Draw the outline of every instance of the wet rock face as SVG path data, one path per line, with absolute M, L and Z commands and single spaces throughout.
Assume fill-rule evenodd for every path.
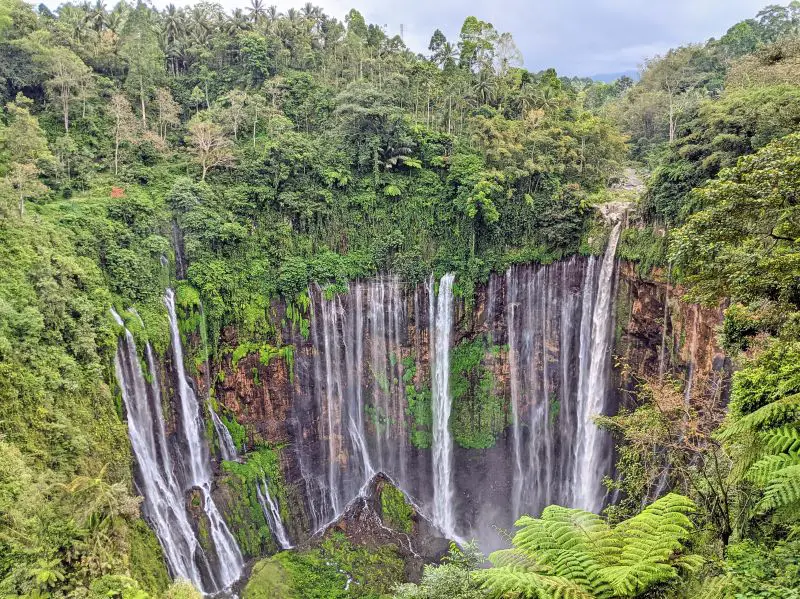
M 450 542 L 417 507 L 414 501 L 397 488 L 385 474 L 377 472 L 365 486 L 362 493 L 351 501 L 340 516 L 311 538 L 308 544 L 313 547 L 335 532 L 342 532 L 351 545 L 377 550 L 391 546 L 405 564 L 405 579 L 414 582 L 420 581 L 424 564 L 438 563 L 448 551 Z
M 429 286 L 410 287 L 390 277 L 351 285 L 350 294 L 327 300 L 319 289 L 311 289 L 311 304 L 304 314 L 308 336 L 286 318 L 286 307 L 276 302 L 272 310 L 285 325 L 280 335 L 284 344 L 294 346 L 293 358 L 277 357 L 263 361 L 256 352 L 234 362 L 229 354 L 210 371 L 224 373 L 212 381 L 218 403 L 248 429 L 249 438 L 281 447 L 281 470 L 294 502 L 287 526 L 293 539 L 306 539 L 341 513 L 373 472 L 385 471 L 427 511 L 433 496 L 430 442 Z M 456 299 L 452 346 L 468 358 L 477 347 L 478 362 L 468 362 L 468 373 L 450 373 L 457 378 L 451 424 L 456 440 L 454 452 L 454 499 L 459 534 L 480 539 L 485 552 L 505 544 L 495 527 L 510 528 L 515 518 L 509 503 L 516 492 L 521 498 L 520 508 L 534 513 L 549 503 L 570 503 L 574 433 L 568 421 L 577 417 L 570 400 L 578 386 L 582 282 L 587 268 L 583 259 L 575 259 L 572 266 L 554 265 L 545 277 L 533 267 L 516 283 L 506 275 L 494 276 L 478 289 L 472 307 Z M 635 389 L 638 377 L 670 374 L 693 384 L 692 400 L 722 403 L 725 399 L 728 366 L 714 334 L 721 321 L 721 310 L 697 307 L 681 302 L 682 290 L 638 277 L 630 264 L 620 263 L 615 273 L 610 364 L 625 362 L 630 368 L 614 371 L 608 388 Z M 515 486 L 515 434 L 519 434 L 530 469 L 541 462 L 556 465 L 527 490 Z M 527 422 L 538 409 L 543 414 L 542 431 L 525 424 L 515 433 L 511 393 L 518 393 L 519 416 Z M 509 306 L 524 301 L 523 292 L 545 307 L 525 323 Z M 514 371 L 509 355 L 512 346 L 525 353 L 525 362 Z M 623 396 L 612 393 L 605 409 L 613 411 Z M 227 346 L 236 347 L 236 331 L 225 331 Z M 348 525 L 361 531 L 358 518 Z M 525 390 L 513 391 L 522 380 Z M 201 388 L 209 377 L 199 376 Z
M 616 387 L 634 391 L 638 379 L 645 377 L 651 380 L 670 377 L 682 382 L 694 407 L 719 412 L 727 402 L 732 365 L 717 341 L 717 332 L 723 320 L 723 306 L 706 307 L 684 301 L 685 290 L 661 280 L 646 280 L 637 275 L 632 264 L 620 264 L 619 287 L 617 298 L 617 329 L 615 343 L 615 353 L 626 366 L 626 372 L 616 371 Z M 664 273 L 656 273 L 656 279 L 661 279 Z

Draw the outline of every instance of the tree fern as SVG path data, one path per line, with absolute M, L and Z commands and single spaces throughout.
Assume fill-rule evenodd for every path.
M 756 507 L 757 512 L 762 513 L 777 509 L 797 506 L 800 502 L 800 464 L 795 464 L 784 468 L 775 472 L 767 486 L 763 497 Z
M 583 587 L 564 577 L 543 575 L 535 572 L 523 572 L 511 570 L 504 570 L 496 572 L 491 576 L 485 575 L 493 570 L 488 570 L 476 573 L 477 578 L 482 579 L 482 588 L 492 597 L 516 597 L 532 599 L 593 599 L 598 596 L 589 592 Z
M 540 518 L 523 517 L 517 523 L 519 530 L 513 540 L 513 548 L 496 552 L 490 556 L 493 567 L 475 574 L 490 597 L 513 597 L 542 599 L 635 597 L 654 585 L 676 577 L 679 569 L 695 570 L 703 561 L 697 556 L 682 555 L 685 541 L 694 528 L 688 516 L 696 509 L 692 501 L 679 495 L 669 494 L 655 502 L 638 515 L 612 528 L 599 516 L 585 511 L 554 506 L 547 507 Z
M 618 560 L 618 564 L 604 569 L 604 575 L 612 585 L 616 593 L 621 596 L 635 596 L 639 592 L 656 583 L 667 581 L 677 576 L 672 557 L 680 552 L 693 527 L 687 515 L 696 509 L 694 503 L 687 498 L 676 494 L 669 494 L 649 506 L 639 514 L 617 526 L 616 533 L 621 539 L 622 550 Z
M 747 479 L 759 485 L 767 485 L 775 476 L 778 471 L 793 465 L 800 464 L 800 455 L 796 453 L 785 453 L 787 454 L 768 455 L 758 460 L 751 466 L 746 475 Z
M 800 394 L 796 393 L 767 404 L 728 425 L 719 435 L 722 440 L 730 439 L 748 430 L 760 431 L 766 428 L 797 421 L 800 417 Z
M 790 426 L 783 426 L 763 433 L 762 437 L 768 450 L 773 453 L 795 453 L 800 452 L 800 429 L 795 425 Z
M 735 476 L 753 483 L 763 490 L 763 495 L 756 505 L 755 512 L 761 514 L 775 510 L 789 509 L 787 515 L 794 516 L 800 503 L 800 400 L 797 356 L 800 344 L 776 341 L 735 375 L 732 393 L 732 406 L 740 408 L 730 411 L 734 418 L 718 436 L 721 440 L 737 444 L 742 466 Z

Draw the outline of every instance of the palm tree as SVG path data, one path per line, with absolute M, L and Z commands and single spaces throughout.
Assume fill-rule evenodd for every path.
M 266 10 L 266 20 L 268 24 L 268 28 L 271 29 L 281 16 L 276 6 L 271 4 Z
M 105 3 L 101 0 L 97 0 L 94 6 L 88 8 L 85 19 L 85 23 L 96 32 L 100 32 L 107 26 L 107 15 Z
M 180 14 L 174 4 L 169 4 L 166 8 L 163 14 L 163 26 L 165 41 L 167 46 L 173 44 L 178 38 L 181 32 L 181 23 Z
M 233 11 L 229 20 L 227 21 L 225 29 L 229 35 L 234 36 L 241 32 L 250 30 L 252 28 L 247 16 L 242 9 L 238 8 Z
M 520 90 L 519 95 L 521 106 L 521 111 L 523 114 L 530 108 L 535 105 L 538 94 L 538 91 L 534 85 L 530 83 L 524 83 Z
M 109 30 L 115 33 L 119 33 L 124 26 L 128 15 L 128 5 L 121 2 L 114 7 L 108 15 L 106 25 Z
M 251 21 L 256 24 L 260 23 L 262 19 L 266 16 L 266 13 L 263 0 L 250 0 L 250 7 L 247 8 Z
M 203 5 L 195 5 L 191 10 L 189 16 L 191 39 L 199 46 L 206 47 L 211 34 L 212 28 L 209 17 L 205 8 Z
M 483 69 L 478 74 L 473 87 L 475 95 L 481 103 L 488 104 L 492 100 L 496 86 L 496 82 L 492 73 L 487 69 Z
M 545 110 L 546 112 L 556 107 L 559 102 L 559 95 L 553 87 L 549 85 L 545 85 L 539 89 L 535 97 L 535 103 L 536 107 Z

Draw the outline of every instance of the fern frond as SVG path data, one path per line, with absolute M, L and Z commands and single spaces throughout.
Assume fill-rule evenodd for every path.
M 611 566 L 604 569 L 603 574 L 612 586 L 617 596 L 635 596 L 652 585 L 670 580 L 677 577 L 677 572 L 674 568 L 667 564 L 651 562 L 643 562 L 636 564 L 621 566 Z
M 475 572 L 474 577 L 490 598 L 522 597 L 532 599 L 608 599 L 611 594 L 599 594 L 590 592 L 565 577 L 547 576 L 532 572 L 521 572 L 505 568 L 494 568 Z
M 610 582 L 618 594 L 631 595 L 653 584 L 669 580 L 678 575 L 672 563 L 674 556 L 683 549 L 683 541 L 688 538 L 694 527 L 687 514 L 696 511 L 696 506 L 690 499 L 676 494 L 668 494 L 647 507 L 639 514 L 619 524 L 614 532 L 619 536 L 622 549 L 617 564 L 603 569 L 603 574 Z
M 800 392 L 765 405 L 729 425 L 718 435 L 721 440 L 728 440 L 749 430 L 758 431 L 781 424 L 800 419 Z
M 800 428 L 793 426 L 782 426 L 762 433 L 762 437 L 768 449 L 771 453 L 796 453 L 800 452 Z
M 762 514 L 773 510 L 790 506 L 800 502 L 800 465 L 796 464 L 782 469 L 774 473 L 774 477 L 768 484 L 763 497 L 756 507 L 756 512 Z
M 523 517 L 516 523 L 520 528 L 513 540 L 516 549 L 527 557 L 528 564 L 534 563 L 552 576 L 566 578 L 598 595 L 610 592 L 610 587 L 600 574 L 601 567 L 615 558 L 620 549 L 607 523 L 598 515 L 580 510 L 554 506 L 550 506 L 544 510 L 540 519 Z M 498 564 L 502 560 L 507 567 L 518 568 L 525 561 L 521 555 L 503 553 L 499 555 L 492 554 L 492 562 Z
M 535 556 L 521 551 L 516 548 L 497 550 L 489 555 L 489 561 L 496 567 L 507 567 L 513 569 L 517 569 L 535 571 L 546 571 L 547 569 L 536 562 Z
M 685 573 L 690 574 L 697 572 L 704 565 L 706 561 L 702 556 L 695 554 L 681 555 L 672 562 L 674 566 Z
M 751 466 L 746 475 L 746 479 L 759 485 L 766 485 L 774 478 L 777 472 L 790 466 L 800 464 L 800 454 L 794 453 L 786 454 L 769 455 L 759 460 Z
M 612 531 L 606 522 L 598 515 L 581 510 L 565 508 L 560 506 L 549 506 L 544 510 L 540 519 L 524 518 L 517 523 L 520 528 L 513 541 L 515 546 L 530 552 L 543 552 L 544 556 L 549 556 L 549 550 L 567 551 L 579 551 L 600 557 L 614 552 L 615 547 Z M 543 562 L 549 561 L 545 558 Z
M 688 516 L 697 510 L 695 504 L 687 498 L 674 494 L 668 494 L 647 507 L 638 515 L 612 528 L 601 517 L 585 511 L 554 506 L 546 508 L 539 519 L 524 516 L 516 524 L 520 527 L 513 539 L 514 548 L 493 553 L 490 558 L 495 567 L 475 574 L 489 597 L 541 599 L 569 599 L 625 597 L 634 596 L 654 585 L 677 577 L 678 570 L 695 571 L 703 564 L 703 559 L 695 555 L 682 555 L 683 543 L 694 528 Z

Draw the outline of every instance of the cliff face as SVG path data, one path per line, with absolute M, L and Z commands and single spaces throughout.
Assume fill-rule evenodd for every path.
M 626 368 L 615 370 L 617 387 L 634 392 L 637 381 L 645 378 L 656 380 L 669 377 L 682 383 L 685 394 L 695 409 L 715 412 L 713 418 L 719 417 L 728 397 L 731 364 L 717 341 L 717 330 L 723 321 L 723 307 L 706 307 L 686 302 L 684 288 L 663 282 L 663 273 L 655 273 L 655 280 L 638 277 L 631 263 L 622 263 L 620 267 L 619 286 L 617 297 L 617 324 L 615 351 L 619 361 Z
M 276 322 L 282 323 L 281 337 L 290 352 L 263 347 L 236 360 L 229 353 L 196 380 L 203 392 L 209 383 L 221 409 L 246 427 L 248 438 L 280 447 L 280 465 L 290 504 L 287 526 L 293 539 L 304 539 L 336 517 L 374 472 L 386 471 L 428 511 L 432 500 L 430 329 L 431 286 L 409 287 L 394 279 L 386 278 L 353 285 L 349 294 L 327 299 L 323 290 L 312 289 L 308 308 L 299 318 L 279 302 L 272 306 Z M 450 374 L 453 403 L 450 425 L 454 438 L 454 500 L 460 534 L 480 538 L 485 551 L 503 544 L 494 526 L 509 528 L 519 511 L 537 511 L 548 504 L 578 502 L 574 488 L 581 475 L 579 437 L 581 368 L 585 331 L 581 331 L 582 307 L 597 269 L 582 258 L 544 268 L 521 267 L 478 287 L 474 306 L 455 298 Z M 727 365 L 715 337 L 722 311 L 685 304 L 681 289 L 637 277 L 631 264 L 620 263 L 616 269 L 610 363 L 616 364 L 609 387 L 633 391 L 641 377 L 674 376 L 692 387 L 688 394 L 697 405 L 721 405 L 726 396 Z M 603 410 L 610 412 L 628 396 L 614 393 Z M 601 468 L 610 470 L 612 447 L 607 439 Z M 223 340 L 228 347 L 237 347 L 236 331 L 227 330 Z

